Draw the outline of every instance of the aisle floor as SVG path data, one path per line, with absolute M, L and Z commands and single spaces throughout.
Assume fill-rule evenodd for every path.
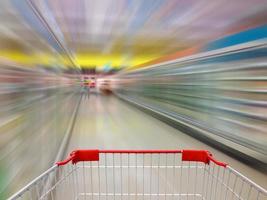
M 68 149 L 69 152 L 75 149 L 141 149 L 202 149 L 209 150 L 219 160 L 228 163 L 233 167 L 263 187 L 267 189 L 267 175 L 254 169 L 219 151 L 193 138 L 149 115 L 136 108 L 135 108 L 113 96 L 105 96 L 93 94 L 88 97 L 83 97 L 80 106 Z

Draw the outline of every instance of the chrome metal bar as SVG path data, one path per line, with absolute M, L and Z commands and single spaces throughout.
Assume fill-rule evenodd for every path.
M 33 180 L 20 190 L 16 193 L 7 199 L 10 200 L 14 200 L 18 198 L 24 193 L 27 191 L 28 191 L 29 188 L 33 186 L 38 182 L 44 177 L 48 175 L 56 169 L 59 167 L 56 165 L 53 166 L 49 169 L 44 172 Z

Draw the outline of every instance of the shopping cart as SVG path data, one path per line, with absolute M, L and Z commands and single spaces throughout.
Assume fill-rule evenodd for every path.
M 208 151 L 200 150 L 76 150 L 71 153 L 69 158 L 61 162 L 57 163 L 18 192 L 8 199 L 10 200 L 19 199 L 47 199 L 51 200 L 62 199 L 109 200 L 125 199 L 160 200 L 184 200 L 193 200 L 204 199 L 213 200 L 217 199 L 222 200 L 234 199 L 245 200 L 249 199 L 254 200 L 267 200 L 267 191 L 226 164 L 215 160 Z

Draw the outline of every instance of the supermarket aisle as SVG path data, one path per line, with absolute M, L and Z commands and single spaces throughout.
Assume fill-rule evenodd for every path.
M 88 97 L 83 97 L 80 107 L 76 123 L 74 127 L 73 132 L 68 149 L 69 152 L 74 149 L 83 148 L 116 149 L 206 149 L 213 153 L 213 154 L 217 159 L 231 164 L 231 166 L 247 176 L 263 187 L 267 188 L 267 175 L 257 171 L 249 167 L 213 148 L 195 139 L 164 123 L 116 98 L 112 96 L 92 95 Z

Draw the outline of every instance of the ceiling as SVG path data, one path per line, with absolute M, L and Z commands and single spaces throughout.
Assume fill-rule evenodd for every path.
M 0 5 L 0 58 L 10 59 L 26 66 L 44 66 L 64 68 L 77 67 L 100 68 L 122 68 L 141 64 L 162 56 L 197 46 L 235 32 L 266 23 L 267 15 L 267 4 L 265 0 L 218 0 L 214 1 L 210 0 L 9 0 L 1 0 Z

